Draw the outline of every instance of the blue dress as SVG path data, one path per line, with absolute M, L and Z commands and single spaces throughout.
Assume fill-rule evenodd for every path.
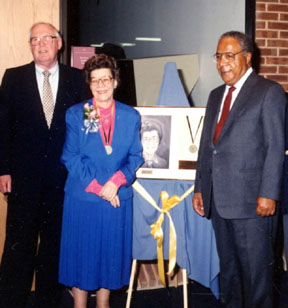
M 140 115 L 135 109 L 115 101 L 115 119 L 113 139 L 111 144 L 113 151 L 110 155 L 107 155 L 99 132 L 87 132 L 84 126 L 83 115 L 84 102 L 70 108 L 66 114 L 67 133 L 62 158 L 61 158 L 69 173 L 66 183 L 60 255 L 59 276 L 59 282 L 67 286 L 79 288 L 85 290 L 94 290 L 101 287 L 109 289 L 118 289 L 129 283 L 130 270 L 132 255 L 132 184 L 135 178 L 135 173 L 138 167 L 143 163 L 142 148 L 139 131 L 140 127 Z M 115 208 L 108 202 L 94 194 L 85 192 L 85 188 L 95 179 L 103 186 L 118 169 L 125 175 L 127 184 L 120 187 L 118 194 L 120 201 L 120 208 Z M 93 104 L 90 99 L 89 104 Z

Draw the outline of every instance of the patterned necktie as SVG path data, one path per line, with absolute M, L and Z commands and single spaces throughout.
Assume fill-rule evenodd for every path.
M 215 134 L 213 140 L 215 146 L 220 135 L 222 129 L 228 116 L 230 111 L 230 107 L 232 98 L 232 92 L 236 89 L 233 85 L 232 87 L 230 87 L 225 99 L 224 102 L 220 119 L 216 126 L 215 130 Z
M 50 128 L 51 123 L 53 115 L 54 110 L 54 106 L 53 95 L 50 83 L 49 82 L 49 76 L 52 74 L 47 70 L 43 72 L 44 77 L 43 88 L 43 93 L 42 102 L 46 120 L 47 122 L 48 127 Z

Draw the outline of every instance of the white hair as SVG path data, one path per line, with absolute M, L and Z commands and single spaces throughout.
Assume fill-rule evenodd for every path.
M 42 24 L 45 25 L 46 25 L 52 28 L 55 32 L 55 36 L 58 37 L 60 36 L 59 32 L 55 26 L 49 23 L 45 22 L 36 22 L 38 23 L 34 23 L 30 29 L 29 32 L 29 40 L 30 42 L 32 32 L 35 27 Z

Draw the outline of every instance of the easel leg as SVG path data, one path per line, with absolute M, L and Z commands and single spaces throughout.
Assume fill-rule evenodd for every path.
M 187 273 L 186 269 L 182 269 L 183 281 L 183 290 L 184 308 L 188 308 L 188 294 L 187 290 L 188 284 L 187 277 Z
M 133 259 L 131 272 L 129 285 L 127 299 L 126 304 L 126 308 L 130 308 L 132 294 L 134 282 L 135 277 L 135 273 L 136 269 L 137 261 L 136 259 Z

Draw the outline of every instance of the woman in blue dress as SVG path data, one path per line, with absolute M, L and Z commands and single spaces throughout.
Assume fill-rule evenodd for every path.
M 113 99 L 114 90 L 119 82 L 118 77 L 118 69 L 114 59 L 103 54 L 99 54 L 92 57 L 85 63 L 84 72 L 91 89 L 93 97 L 89 100 L 73 106 L 66 112 L 66 122 L 67 130 L 62 159 L 69 173 L 66 183 L 60 257 L 59 282 L 72 288 L 75 308 L 85 308 L 87 304 L 87 295 L 88 291 L 96 290 L 98 308 L 109 308 L 109 302 L 110 290 L 120 288 L 129 283 L 130 270 L 132 255 L 132 184 L 135 178 L 136 169 L 143 163 L 140 135 L 140 115 L 136 110 Z

